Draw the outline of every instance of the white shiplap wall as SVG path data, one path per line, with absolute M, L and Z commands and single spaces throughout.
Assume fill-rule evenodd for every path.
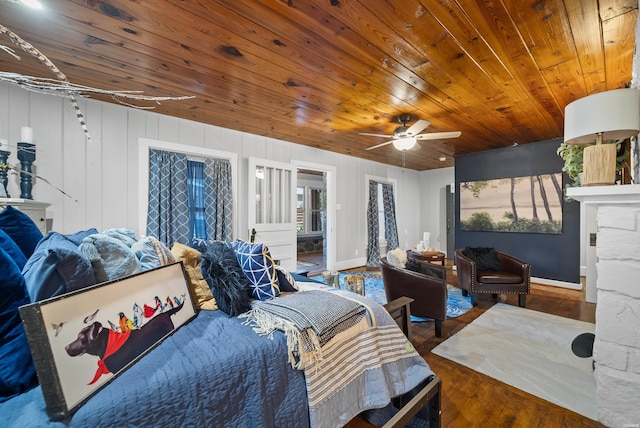
M 92 227 L 102 230 L 113 227 L 126 227 L 137 231 L 138 219 L 138 141 L 140 137 L 239 153 L 239 229 L 241 238 L 247 238 L 246 194 L 247 190 L 246 172 L 248 157 L 252 156 L 281 161 L 298 160 L 336 166 L 337 203 L 341 206 L 336 215 L 337 269 L 363 265 L 366 246 L 366 174 L 397 180 L 397 216 L 400 245 L 409 242 L 411 246 L 424 230 L 437 235 L 439 226 L 433 224 L 434 217 L 427 214 L 419 202 L 422 197 L 432 200 L 431 191 L 438 195 L 442 173 L 413 171 L 278 140 L 122 106 L 86 99 L 79 100 L 92 138 L 91 143 L 87 143 L 72 106 L 66 99 L 29 92 L 14 85 L 0 83 L 0 138 L 8 139 L 11 153 L 10 163 L 17 164 L 15 144 L 19 140 L 21 125 L 34 128 L 34 142 L 38 148 L 33 171 L 71 195 L 78 202 L 64 196 L 42 181 L 34 181 L 33 199 L 51 203 L 48 213 L 54 231 L 69 233 Z M 9 191 L 13 197 L 19 196 L 19 176 L 10 176 Z M 427 194 L 421 190 L 432 175 L 440 178 L 430 186 Z M 439 209 L 429 204 L 428 211 Z

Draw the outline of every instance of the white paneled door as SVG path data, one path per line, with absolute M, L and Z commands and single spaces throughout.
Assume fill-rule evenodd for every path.
M 254 236 L 254 241 L 266 244 L 273 259 L 278 260 L 280 265 L 290 271 L 295 271 L 297 263 L 296 256 L 296 225 L 295 221 L 296 185 L 296 167 L 290 164 L 250 157 L 249 161 L 248 194 L 248 221 L 249 237 Z

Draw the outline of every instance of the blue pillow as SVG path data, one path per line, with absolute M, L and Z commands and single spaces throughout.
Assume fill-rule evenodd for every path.
M 281 292 L 294 292 L 298 291 L 298 287 L 293 277 L 290 272 L 289 272 L 281 266 L 277 265 L 274 265 L 277 275 L 279 288 Z
M 26 336 L 18 310 L 19 306 L 29 304 L 29 298 L 26 291 L 24 279 L 17 265 L 5 250 L 0 248 L 0 293 L 0 342 L 0 403 L 20 394 L 37 385 L 36 373 Z
M 96 281 L 100 283 L 125 277 L 140 271 L 140 262 L 134 252 L 120 239 L 102 233 L 98 233 L 86 237 L 78 248 L 81 253 L 91 262 L 93 269 Z
M 6 206 L 0 213 L 0 229 L 4 230 L 18 246 L 22 251 L 27 260 L 32 255 L 34 250 L 38 243 L 43 237 L 42 233 L 35 223 L 31 219 L 28 215 L 10 206 Z
M 139 240 L 131 245 L 131 249 L 134 253 L 140 262 L 140 271 L 144 271 L 173 263 L 176 261 L 170 250 L 161 242 L 157 238 L 148 236 Z
M 27 261 L 26 257 L 20 248 L 11 238 L 7 233 L 0 229 L 0 248 L 6 251 L 9 256 L 15 261 L 21 271 Z
M 37 246 L 33 254 L 27 261 L 22 271 L 25 278 L 27 290 L 32 303 L 38 301 L 96 284 L 96 280 L 91 262 L 79 251 L 78 242 L 85 237 L 97 233 L 96 228 L 66 236 L 56 232 L 49 232 Z
M 261 243 L 248 243 L 241 240 L 236 240 L 232 245 L 237 257 L 238 262 L 252 285 L 252 296 L 257 299 L 262 300 L 267 300 L 276 297 L 280 295 L 278 280 L 274 267 L 274 264 L 269 252 L 268 248 Z

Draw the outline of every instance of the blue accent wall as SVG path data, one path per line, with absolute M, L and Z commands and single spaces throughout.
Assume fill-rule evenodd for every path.
M 574 283 L 580 283 L 580 207 L 577 201 L 565 202 L 563 204 L 563 227 L 562 234 L 546 234 L 530 233 L 465 231 L 460 229 L 460 218 L 457 214 L 455 229 L 455 247 L 460 248 L 468 246 L 479 247 L 493 247 L 497 250 L 511 254 L 531 264 L 531 276 Z M 460 182 L 497 179 L 556 173 L 561 171 L 564 161 L 555 153 L 563 139 L 557 139 L 456 156 L 455 159 L 456 208 L 460 206 Z M 563 188 L 569 179 L 567 175 L 563 173 Z

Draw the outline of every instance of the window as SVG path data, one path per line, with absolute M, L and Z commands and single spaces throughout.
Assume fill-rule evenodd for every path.
M 325 193 L 324 189 L 307 186 L 297 186 L 297 193 L 296 218 L 296 228 L 298 234 L 318 234 L 324 232 L 323 221 L 325 213 Z
M 204 172 L 204 163 L 199 161 L 191 160 L 187 160 L 187 187 L 188 197 L 189 219 L 192 242 L 194 238 L 207 240 L 205 212 Z
M 149 196 L 140 198 L 140 228 L 146 235 L 155 237 L 170 247 L 177 242 L 190 245 L 195 237 L 211 240 L 232 240 L 233 228 L 235 191 L 232 185 L 235 179 L 234 168 L 237 164 L 237 155 L 213 150 L 145 139 L 140 139 L 139 151 L 140 173 L 140 192 Z
M 305 192 L 305 187 L 297 186 L 296 213 L 296 227 L 297 233 L 305 233 L 305 225 L 304 218 L 305 206 L 304 202 L 305 198 L 304 196 Z

